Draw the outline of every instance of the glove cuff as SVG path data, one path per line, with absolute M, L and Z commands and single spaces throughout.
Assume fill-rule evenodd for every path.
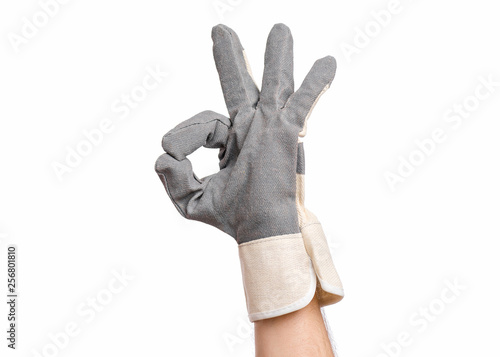
M 249 318 L 251 322 L 283 315 L 300 309 L 308 305 L 316 292 L 316 275 L 309 257 L 306 251 L 302 234 L 298 233 L 264 238 L 245 243 L 239 245 L 239 253 Z
M 321 307 L 337 303 L 344 297 L 344 292 L 342 284 L 333 262 L 325 235 L 321 225 L 318 221 L 306 225 L 301 228 L 302 235 L 306 250 L 312 262 L 313 267 L 317 277 L 318 283 L 316 294 Z
M 296 197 L 299 225 L 303 240 L 307 253 L 311 260 L 318 281 L 316 294 L 321 307 L 333 304 L 339 302 L 344 296 L 344 292 L 342 284 L 333 262 L 327 240 L 321 225 L 315 215 L 305 207 L 305 178 L 304 174 L 297 174 L 296 179 L 297 188 Z

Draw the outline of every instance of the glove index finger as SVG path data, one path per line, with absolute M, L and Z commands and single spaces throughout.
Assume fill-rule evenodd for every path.
M 187 156 L 203 146 L 209 148 L 222 148 L 226 145 L 230 123 L 229 118 L 211 111 L 205 111 L 183 122 L 167 133 L 163 138 L 162 145 L 166 153 L 160 156 L 156 162 L 155 169 L 169 196 L 178 210 L 184 217 L 189 218 L 193 215 L 197 202 L 201 197 L 208 180 L 199 179 L 193 171 L 192 165 Z
M 231 126 L 230 120 L 226 117 L 212 111 L 204 111 L 181 123 L 171 130 L 163 137 L 162 144 L 164 150 L 173 157 L 178 160 L 182 160 L 202 146 L 209 148 L 220 148 L 224 147 L 227 140 L 229 127 Z

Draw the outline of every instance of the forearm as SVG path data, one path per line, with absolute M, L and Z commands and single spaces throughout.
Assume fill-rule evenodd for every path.
M 317 297 L 315 295 L 311 302 L 304 308 L 294 312 L 274 318 L 261 320 L 255 322 L 255 333 L 256 357 L 320 357 L 332 357 L 334 356 L 328 335 L 319 306 Z

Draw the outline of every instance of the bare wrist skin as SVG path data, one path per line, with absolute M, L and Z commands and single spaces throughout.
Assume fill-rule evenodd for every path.
M 334 355 L 323 319 L 316 294 L 311 302 L 305 307 L 297 311 L 284 315 L 273 318 L 261 320 L 255 322 L 255 333 L 256 357 L 334 357 Z

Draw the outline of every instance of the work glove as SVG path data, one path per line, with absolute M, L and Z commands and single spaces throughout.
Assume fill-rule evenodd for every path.
M 316 294 L 322 307 L 343 299 L 343 289 L 332 260 L 325 236 L 318 220 L 304 205 L 304 152 L 299 137 L 305 135 L 306 122 L 319 97 L 328 89 L 334 77 L 336 66 L 335 58 L 328 56 L 316 61 L 299 89 L 294 92 L 293 68 L 293 40 L 288 26 L 276 24 L 269 34 L 265 54 L 265 65 L 261 92 L 256 86 L 242 46 L 236 33 L 225 25 L 216 25 L 212 31 L 214 57 L 230 118 L 211 111 L 204 111 L 178 125 L 163 137 L 162 145 L 165 152 L 156 162 L 156 170 L 168 194 L 180 214 L 189 219 L 201 221 L 216 227 L 235 238 L 238 246 L 249 318 L 252 322 L 289 313 L 305 307 Z M 192 166 L 187 156 L 202 146 L 219 149 L 220 172 L 200 179 L 193 173 Z

